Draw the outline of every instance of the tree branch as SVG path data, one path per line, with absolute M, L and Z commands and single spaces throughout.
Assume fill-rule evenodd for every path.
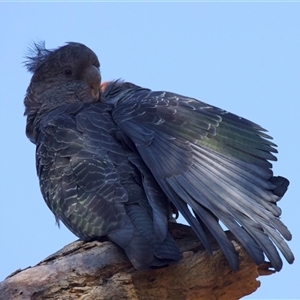
M 237 250 L 240 260 L 240 269 L 236 273 L 230 270 L 226 260 L 215 241 L 211 237 L 213 256 L 208 255 L 191 229 L 187 226 L 179 224 L 170 224 L 170 230 L 183 254 L 183 259 L 179 262 L 170 266 L 146 271 L 135 271 L 122 250 L 109 241 L 102 242 L 94 241 L 86 243 L 79 241 L 71 243 L 33 267 L 18 271 L 7 277 L 0 285 L 0 299 L 58 299 L 62 300 L 71 299 L 130 299 L 134 300 L 169 299 L 177 300 L 188 299 L 238 299 L 253 292 L 260 286 L 260 282 L 255 279 L 260 275 L 268 275 L 274 272 L 267 263 L 258 268 L 251 260 L 247 253 L 228 231 L 227 234 Z

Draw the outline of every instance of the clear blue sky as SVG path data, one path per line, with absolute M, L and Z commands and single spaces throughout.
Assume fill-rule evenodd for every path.
M 300 3 L 82 3 L 0 3 L 1 36 L 0 59 L 1 70 L 0 77 L 1 86 L 0 95 L 1 161 L 0 234 L 1 240 L 0 281 L 17 269 L 33 265 L 77 238 L 64 228 L 58 229 L 53 216 L 46 206 L 40 193 L 35 168 L 35 148 L 24 135 L 23 99 L 31 76 L 22 65 L 25 52 L 30 41 L 44 39 L 48 47 L 55 48 L 68 41 L 76 41 L 86 44 L 98 54 L 101 66 L 103 80 L 122 78 L 153 90 L 167 90 L 194 97 L 247 118 L 266 128 L 279 146 L 278 162 L 274 163 L 274 174 L 286 176 L 291 182 L 288 192 L 279 204 L 283 211 L 282 219 L 293 233 L 293 240 L 289 243 L 296 257 L 295 263 L 289 266 L 285 261 L 283 269 L 280 273 L 260 279 L 262 283 L 261 289 L 246 299 L 300 298 L 299 270 L 300 250 L 299 148 L 300 84 Z

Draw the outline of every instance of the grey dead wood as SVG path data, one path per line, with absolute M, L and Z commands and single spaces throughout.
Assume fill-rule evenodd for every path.
M 240 259 L 240 269 L 236 272 L 231 271 L 223 255 L 215 241 L 211 238 L 214 251 L 213 256 L 208 255 L 190 228 L 180 224 L 170 224 L 170 229 L 183 255 L 183 260 L 173 265 L 157 269 L 145 271 L 136 271 L 131 265 L 123 251 L 111 242 L 107 241 L 102 242 L 96 241 L 85 243 L 81 241 L 76 241 L 66 246 L 33 267 L 16 271 L 0 283 L 0 300 L 43 299 L 57 299 L 61 300 L 78 299 L 86 300 L 91 299 L 139 299 L 143 300 L 160 299 L 186 300 L 207 299 L 239 299 L 256 291 L 260 284 L 256 277 L 260 275 L 269 275 L 273 273 L 267 262 L 258 268 L 253 262 L 237 240 L 227 231 L 227 235 L 234 244 Z

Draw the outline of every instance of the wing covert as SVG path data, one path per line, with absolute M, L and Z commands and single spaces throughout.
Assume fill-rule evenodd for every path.
M 72 232 L 84 239 L 90 238 L 94 236 L 101 236 L 123 226 L 125 213 L 123 203 L 127 201 L 127 192 L 120 183 L 120 177 L 111 159 L 114 146 L 107 149 L 101 144 L 95 133 L 108 137 L 107 129 L 104 125 L 105 118 L 93 118 L 93 115 L 84 111 L 78 113 L 78 104 L 71 107 L 62 107 L 55 111 L 44 120 L 38 137 L 37 160 L 38 173 L 41 185 L 41 189 L 47 204 L 57 218 L 61 219 Z M 76 117 L 71 115 L 76 113 Z

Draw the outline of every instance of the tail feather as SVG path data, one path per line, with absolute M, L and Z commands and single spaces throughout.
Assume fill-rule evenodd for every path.
M 155 233 L 152 219 L 147 212 L 145 213 L 141 207 L 137 205 L 128 205 L 127 210 L 128 216 L 124 225 L 121 229 L 111 232 L 108 236 L 111 240 L 124 249 L 129 259 L 135 268 L 139 270 L 162 266 L 181 260 L 182 256 L 175 242 L 169 233 L 168 233 L 163 241 L 160 240 Z

